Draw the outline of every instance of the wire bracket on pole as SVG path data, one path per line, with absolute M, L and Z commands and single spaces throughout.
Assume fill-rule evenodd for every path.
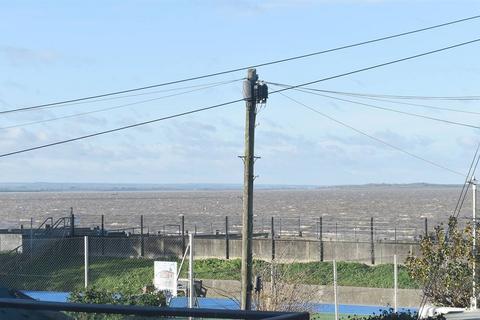
M 247 157 L 240 155 L 236 157 L 238 157 L 238 158 L 242 159 L 242 160 L 245 164 L 245 158 Z M 254 156 L 253 159 L 255 163 L 256 161 L 257 160 L 262 158 L 259 156 Z

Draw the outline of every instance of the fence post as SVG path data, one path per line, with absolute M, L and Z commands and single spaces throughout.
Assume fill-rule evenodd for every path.
M 395 253 L 394 258 L 394 312 L 397 313 L 397 300 L 398 282 L 398 271 L 397 260 L 397 256 Z
M 279 234 L 279 237 L 281 237 L 282 233 L 282 218 L 280 218 Z
M 370 226 L 370 235 L 371 253 L 371 264 L 373 265 L 375 264 L 375 260 L 374 243 L 374 219 L 375 218 L 371 217 Z
M 88 287 L 89 279 L 89 241 L 88 236 L 84 236 L 84 285 L 86 289 Z
M 104 220 L 104 216 L 102 213 L 101 218 L 101 250 L 102 256 L 104 255 L 105 247 L 105 241 L 104 236 L 105 238 Z
M 394 252 L 396 255 L 397 251 L 397 229 L 395 225 L 394 232 Z
M 338 222 L 335 222 L 335 244 L 336 246 L 336 242 L 338 241 Z
M 428 220 L 426 216 L 424 219 L 425 237 L 428 237 Z
M 194 294 L 195 292 L 193 275 L 194 273 L 194 240 L 193 242 L 194 237 L 193 234 L 189 233 L 189 268 L 188 272 L 189 278 L 189 288 L 188 307 L 193 309 L 194 305 Z
M 271 254 L 272 262 L 275 258 L 275 239 L 274 222 L 274 217 L 271 217 Z
M 75 217 L 73 211 L 73 207 L 71 207 L 70 210 L 70 236 L 73 237 L 75 236 Z
M 302 237 L 301 224 L 301 219 L 299 216 L 298 221 L 298 236 L 301 237 Z
M 181 217 L 181 233 L 182 249 L 182 253 L 184 254 L 186 249 L 185 246 L 185 218 L 183 214 L 179 217 Z M 196 231 L 195 232 L 196 234 Z
M 226 216 L 225 219 L 225 256 L 228 261 L 229 258 L 229 229 L 228 216 Z
M 141 257 L 144 257 L 144 235 L 143 231 L 144 227 L 144 218 L 142 214 L 140 217 L 140 230 L 141 228 L 140 234 L 140 238 L 141 242 L 140 244 L 141 248 L 140 249 L 140 253 Z
M 33 217 L 31 217 L 30 222 L 30 242 L 29 240 L 30 248 L 30 257 L 32 257 L 33 251 Z
M 320 217 L 319 224 L 319 228 L 320 252 L 320 261 L 324 262 L 324 251 L 323 234 L 323 219 L 324 218 Z
M 338 303 L 337 294 L 338 296 L 337 287 L 337 272 L 336 261 L 334 258 L 333 263 L 333 276 L 334 298 L 335 316 L 335 320 L 337 320 L 339 319 L 338 308 Z

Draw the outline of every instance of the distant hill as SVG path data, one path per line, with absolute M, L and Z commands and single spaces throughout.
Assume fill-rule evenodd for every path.
M 206 183 L 179 184 L 165 184 L 115 183 L 58 183 L 36 182 L 34 183 L 0 183 L 0 192 L 61 192 L 116 191 L 184 191 L 207 190 L 242 190 L 242 184 L 210 184 Z M 337 185 L 325 186 L 303 185 L 275 185 L 261 184 L 255 185 L 255 189 L 266 190 L 309 190 L 320 189 L 343 188 L 384 188 L 388 187 L 415 188 L 443 187 L 448 188 L 453 187 L 457 189 L 458 185 L 421 183 L 397 184 L 377 183 L 379 184 L 349 185 Z
M 359 188 L 377 188 L 375 187 L 383 188 L 387 187 L 414 188 L 423 188 L 421 187 L 429 188 L 434 187 L 457 188 L 462 185 L 454 184 L 435 184 L 420 182 L 415 183 L 396 184 L 388 183 L 374 183 L 359 185 L 348 185 L 332 186 L 330 187 L 343 188 L 354 188 L 352 187 Z

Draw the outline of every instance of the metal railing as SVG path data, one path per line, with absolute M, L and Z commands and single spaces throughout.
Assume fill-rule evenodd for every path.
M 274 228 L 278 237 L 287 237 L 320 238 L 342 241 L 361 241 L 370 239 L 372 228 L 375 241 L 416 241 L 427 234 L 433 231 L 433 227 L 438 223 L 437 219 L 422 216 L 405 220 L 394 215 L 389 218 L 378 213 L 372 213 L 372 217 L 358 216 L 352 213 L 347 216 L 356 218 L 343 218 L 319 213 L 317 218 L 310 213 L 290 215 L 280 214 L 273 216 L 265 216 L 261 214 L 254 217 L 254 234 L 269 234 Z M 54 229 L 57 233 L 62 231 L 71 236 L 76 235 L 74 228 L 78 228 L 80 235 L 88 235 L 88 230 L 95 228 L 103 232 L 113 232 L 131 234 L 184 235 L 191 232 L 197 235 L 221 235 L 228 232 L 233 236 L 242 232 L 241 215 L 218 217 L 207 217 L 200 219 L 195 215 L 182 214 L 177 216 L 165 215 L 160 219 L 156 216 L 138 214 L 138 223 L 133 223 L 130 216 L 128 224 L 120 223 L 123 218 L 116 216 L 110 225 L 105 216 L 100 214 L 97 219 L 91 215 L 85 214 L 90 221 L 88 225 L 75 223 L 74 214 L 69 216 L 57 217 L 47 217 L 39 222 L 38 226 L 27 229 L 22 225 L 17 229 L 4 229 L 2 233 L 22 233 L 26 236 L 39 237 L 53 234 Z
M 191 308 L 148 307 L 118 305 L 96 304 L 87 304 L 60 302 L 47 302 L 25 299 L 0 298 L 0 308 L 8 308 L 23 309 L 45 311 L 58 311 L 109 314 L 117 314 L 141 316 L 174 317 L 216 318 L 219 319 L 258 319 L 281 320 L 309 320 L 309 313 L 305 312 L 276 312 L 256 311 L 234 310 Z

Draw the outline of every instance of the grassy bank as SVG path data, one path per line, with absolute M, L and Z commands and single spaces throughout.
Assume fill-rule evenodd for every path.
M 84 284 L 84 274 L 83 257 L 77 256 L 54 255 L 38 257 L 32 260 L 28 259 L 18 262 L 12 263 L 10 257 L 0 255 L 0 285 L 21 289 L 61 291 L 69 291 L 82 288 Z M 89 274 L 90 284 L 100 288 L 133 293 L 138 291 L 144 286 L 152 283 L 153 277 L 153 260 L 138 258 L 91 257 Z M 342 286 L 349 286 L 387 288 L 393 287 L 393 265 L 385 265 L 371 266 L 359 263 L 345 262 L 338 262 L 338 284 Z M 300 281 L 306 284 L 331 285 L 333 281 L 333 271 L 331 262 L 313 262 L 305 263 L 277 264 L 277 269 L 287 281 Z M 195 274 L 198 279 L 213 279 L 240 280 L 241 263 L 239 259 L 226 260 L 216 259 L 206 259 L 195 261 Z M 399 266 L 399 288 L 418 288 L 417 284 L 410 279 L 405 268 Z M 254 274 L 268 273 L 270 269 L 269 263 L 262 261 L 254 261 Z M 187 269 L 185 265 L 181 276 L 185 278 Z
M 360 263 L 348 262 L 337 262 L 338 282 L 339 286 L 350 286 L 384 288 L 393 288 L 393 264 L 387 264 L 372 266 Z M 327 285 L 332 285 L 333 281 L 333 270 L 331 262 L 311 262 L 307 263 L 301 263 L 277 264 L 278 272 L 284 275 L 284 279 L 292 281 L 297 281 L 300 279 L 304 284 Z M 240 276 L 241 264 L 239 259 L 230 260 L 212 259 L 196 261 L 195 267 L 195 271 L 199 278 L 212 279 L 227 279 L 240 280 Z M 414 289 L 420 287 L 409 277 L 405 267 L 399 265 L 398 272 L 398 282 L 399 288 Z M 269 264 L 263 261 L 254 261 L 254 272 L 258 274 L 265 270 L 269 270 Z

